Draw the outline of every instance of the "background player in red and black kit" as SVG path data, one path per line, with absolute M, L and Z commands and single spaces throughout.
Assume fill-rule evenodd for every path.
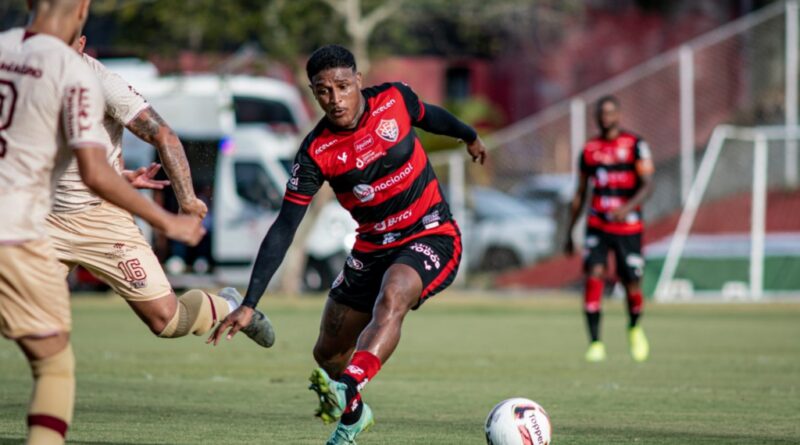
M 620 129 L 619 101 L 614 96 L 605 96 L 598 101 L 596 113 L 597 121 L 601 134 L 586 143 L 580 159 L 580 179 L 572 207 L 566 250 L 571 255 L 574 251 L 571 234 L 586 201 L 589 182 L 592 186 L 592 196 L 587 219 L 587 229 L 585 243 L 585 271 L 587 275 L 585 291 L 584 306 L 591 343 L 585 355 L 588 361 L 603 361 L 606 356 L 605 348 L 599 337 L 603 283 L 609 249 L 614 252 L 617 274 L 625 287 L 628 303 L 630 352 L 635 361 L 645 361 L 649 354 L 649 344 L 639 323 L 643 302 L 641 284 L 644 262 L 641 252 L 641 240 L 643 227 L 641 205 L 652 194 L 654 169 L 648 145 L 638 136 Z
M 463 140 L 473 160 L 483 163 L 486 155 L 485 148 L 475 131 L 442 108 L 422 102 L 408 86 L 400 83 L 388 83 L 362 90 L 362 80 L 351 52 L 337 44 L 316 49 L 306 66 L 311 90 L 326 115 L 304 140 L 296 156 L 280 214 L 261 245 L 243 305 L 226 318 L 209 340 L 216 343 L 229 326 L 228 339 L 248 323 L 253 311 L 285 254 L 313 196 L 325 181 L 329 182 L 342 206 L 348 210 L 359 225 L 356 244 L 343 270 L 333 284 L 322 317 L 320 332 L 313 354 L 320 367 L 311 374 L 312 387 L 320 398 L 319 416 L 326 422 L 340 421 L 328 444 L 352 444 L 357 435 L 373 423 L 372 412 L 361 400 L 359 392 L 375 375 L 397 346 L 403 320 L 408 311 L 417 308 L 428 298 L 447 287 L 454 280 L 462 252 L 460 234 L 433 170 L 413 127 Z

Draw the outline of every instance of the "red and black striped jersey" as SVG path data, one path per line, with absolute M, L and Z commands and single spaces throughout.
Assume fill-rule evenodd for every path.
M 639 137 L 623 130 L 617 138 L 609 140 L 599 136 L 588 141 L 585 145 L 580 161 L 580 171 L 588 176 L 593 189 L 587 222 L 589 227 L 615 234 L 632 234 L 641 233 L 643 226 L 640 207 L 629 213 L 625 221 L 613 221 L 610 217 L 610 212 L 626 204 L 636 193 L 641 185 L 637 164 L 641 161 L 650 161 L 651 155 L 647 143 Z
M 362 90 L 367 105 L 357 128 L 347 131 L 333 127 L 324 117 L 304 140 L 296 156 L 285 196 L 286 201 L 307 206 L 324 181 L 328 181 L 341 205 L 348 210 L 359 225 L 355 251 L 373 251 L 397 246 L 420 236 L 434 234 L 457 234 L 451 220 L 451 214 L 433 169 L 413 127 L 423 119 L 425 106 L 407 85 L 399 83 L 388 83 Z

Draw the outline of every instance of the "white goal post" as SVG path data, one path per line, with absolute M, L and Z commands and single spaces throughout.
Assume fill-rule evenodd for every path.
M 722 125 L 715 128 L 689 191 L 675 231 L 670 241 L 661 271 L 654 292 L 655 300 L 666 301 L 691 298 L 693 291 L 684 281 L 675 279 L 678 264 L 684 253 L 691 230 L 712 176 L 726 142 L 741 141 L 752 143 L 753 159 L 752 203 L 751 207 L 750 224 L 749 282 L 746 289 L 749 299 L 758 300 L 764 297 L 764 273 L 768 172 L 768 153 L 770 141 L 780 141 L 785 143 L 786 151 L 786 167 L 787 182 L 791 185 L 797 161 L 791 149 L 800 135 L 800 127 L 779 126 L 741 127 Z

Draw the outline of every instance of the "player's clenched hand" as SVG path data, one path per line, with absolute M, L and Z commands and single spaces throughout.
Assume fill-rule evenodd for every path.
M 169 180 L 156 180 L 154 179 L 161 167 L 161 164 L 155 163 L 151 163 L 150 167 L 141 167 L 134 171 L 128 170 L 123 170 L 121 174 L 134 187 L 140 189 L 150 189 L 161 190 L 166 186 L 170 185 Z
M 197 198 L 193 198 L 189 203 L 181 204 L 181 212 L 190 215 L 194 215 L 202 220 L 207 215 L 208 211 L 207 205 L 201 200 Z
M 197 245 L 206 233 L 205 229 L 202 227 L 201 220 L 195 216 L 187 215 L 178 215 L 170 214 L 169 219 L 165 227 L 165 235 L 169 238 L 186 243 L 191 246 Z
M 472 162 L 479 162 L 482 166 L 484 163 L 487 155 L 486 148 L 483 142 L 479 136 L 471 143 L 467 144 L 467 150 L 472 158 Z
M 226 317 L 217 327 L 207 340 L 206 343 L 213 343 L 215 347 L 227 329 L 230 329 L 226 337 L 228 340 L 232 339 L 235 334 L 244 327 L 248 326 L 251 321 L 254 311 L 255 310 L 247 306 L 240 306 Z

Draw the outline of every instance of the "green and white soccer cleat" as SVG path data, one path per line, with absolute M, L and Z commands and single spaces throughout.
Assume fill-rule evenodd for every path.
M 248 326 L 244 327 L 241 331 L 256 343 L 263 347 L 268 348 L 274 345 L 275 339 L 275 332 L 271 322 L 267 316 L 258 309 L 254 309 L 254 314 Z M 243 298 L 235 288 L 231 287 L 226 287 L 219 292 L 219 296 L 234 303 L 233 306 L 238 308 L 241 305 Z
M 364 403 L 362 409 L 362 413 L 358 421 L 351 425 L 345 425 L 340 422 L 326 443 L 326 445 L 356 445 L 356 437 L 363 432 L 367 431 L 375 423 L 373 414 L 369 406 Z
M 339 419 L 344 411 L 346 406 L 346 391 L 347 385 L 332 379 L 322 368 L 316 368 L 312 373 L 309 379 L 311 383 L 309 389 L 316 392 L 320 401 L 320 405 L 316 412 L 316 416 L 320 417 L 325 424 L 333 423 Z
M 643 329 L 639 326 L 630 327 L 628 334 L 629 334 L 630 354 L 634 361 L 638 362 L 642 362 L 647 360 L 649 356 L 649 343 L 644 333 Z
M 600 362 L 606 360 L 606 352 L 605 347 L 603 343 L 599 341 L 593 341 L 588 349 L 585 354 L 585 360 L 588 362 Z

